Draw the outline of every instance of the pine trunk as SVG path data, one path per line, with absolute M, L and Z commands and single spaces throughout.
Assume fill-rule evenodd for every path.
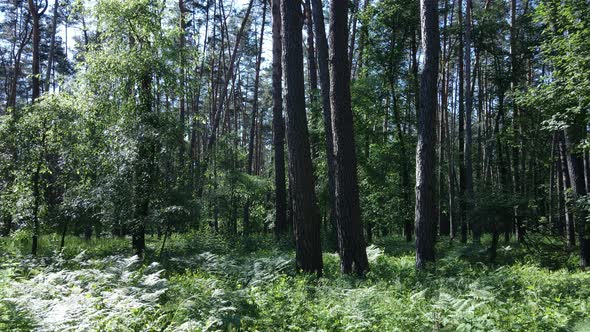
M 289 175 L 292 186 L 293 222 L 296 246 L 296 263 L 299 270 L 321 274 L 323 267 L 320 234 L 320 217 L 316 204 L 314 180 L 310 149 L 305 103 L 302 37 L 302 15 L 300 3 L 290 0 L 281 0 L 283 55 L 283 75 L 286 85 L 285 102 L 287 118 L 287 135 L 289 158 Z
M 416 248 L 416 268 L 424 268 L 430 262 L 434 262 L 435 256 L 435 232 L 436 210 L 435 189 L 436 182 L 435 163 L 437 94 L 437 86 L 439 59 L 439 43 L 438 2 L 434 0 L 420 0 L 420 16 L 422 36 L 422 47 L 424 51 L 420 90 L 420 110 L 418 118 L 418 136 L 416 158 L 416 197 L 415 220 Z

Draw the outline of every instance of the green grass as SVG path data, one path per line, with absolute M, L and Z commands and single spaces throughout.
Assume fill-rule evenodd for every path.
M 445 238 L 439 242 L 437 265 L 427 272 L 415 272 L 412 245 L 396 238 L 381 239 L 369 249 L 371 270 L 365 278 L 343 276 L 338 272 L 339 258 L 331 253 L 324 253 L 325 270 L 322 278 L 294 272 L 293 253 L 287 240 L 278 244 L 269 236 L 256 236 L 245 239 L 230 239 L 207 233 L 174 235 L 162 258 L 158 258 L 160 243 L 156 238 L 148 237 L 148 250 L 144 262 L 133 261 L 128 239 L 105 238 L 87 242 L 75 237 L 67 237 L 65 250 L 58 254 L 59 236 L 41 237 L 39 258 L 27 256 L 29 242 L 24 238 L 0 239 L 0 250 L 5 253 L 0 259 L 0 331 L 59 330 L 80 326 L 97 331 L 356 331 L 588 331 L 590 327 L 590 273 L 575 269 L 575 255 L 562 254 L 555 257 L 537 257 L 532 250 L 513 244 L 501 246 L 496 265 L 485 264 L 487 238 L 483 245 L 450 243 Z

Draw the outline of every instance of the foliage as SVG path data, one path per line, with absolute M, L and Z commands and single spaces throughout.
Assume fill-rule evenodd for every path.
M 337 255 L 325 254 L 325 276 L 321 278 L 296 274 L 292 266 L 293 250 L 276 250 L 273 243 L 259 239 L 259 249 L 251 253 L 237 242 L 230 244 L 222 238 L 204 234 L 174 235 L 170 242 L 171 258 L 158 263 L 139 262 L 124 249 L 119 255 L 111 252 L 126 248 L 125 242 L 103 238 L 103 252 L 89 244 L 89 251 L 69 250 L 63 254 L 35 259 L 14 253 L 14 240 L 2 240 L 1 246 L 12 253 L 3 255 L 0 279 L 1 308 L 5 308 L 0 324 L 5 329 L 63 329 L 165 331 L 269 330 L 380 331 L 523 331 L 582 331 L 589 321 L 590 275 L 562 268 L 550 270 L 541 266 L 541 262 L 517 246 L 512 249 L 499 249 L 499 260 L 506 265 L 488 266 L 471 260 L 482 248 L 475 246 L 468 250 L 447 245 L 439 245 L 440 258 L 434 272 L 416 272 L 410 247 L 405 250 L 403 240 L 388 240 L 368 249 L 372 271 L 363 279 L 339 275 Z M 160 244 L 152 239 L 148 244 L 155 249 Z M 76 239 L 68 238 L 68 242 L 76 243 Z

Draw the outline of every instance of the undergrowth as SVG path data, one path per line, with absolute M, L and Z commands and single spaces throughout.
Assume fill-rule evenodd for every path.
M 338 272 L 339 258 L 333 253 L 324 253 L 325 270 L 322 278 L 300 274 L 294 270 L 293 253 L 288 241 L 278 243 L 270 237 L 258 236 L 246 239 L 227 239 L 218 235 L 200 233 L 173 236 L 163 254 L 159 255 L 160 242 L 155 238 L 148 239 L 148 252 L 142 262 L 128 250 L 128 239 L 104 238 L 88 242 L 74 237 L 67 237 L 65 250 L 59 251 L 59 240 L 48 235 L 41 240 L 42 255 L 35 259 L 27 255 L 28 243 L 18 238 L 0 239 L 0 248 L 4 253 L 0 258 L 0 330 L 12 331 L 346 331 L 587 331 L 590 327 L 590 273 L 577 270 L 566 256 L 561 259 L 561 266 L 556 267 L 554 258 L 549 264 L 515 244 L 500 246 L 497 265 L 484 264 L 487 244 L 465 246 L 440 240 L 437 265 L 427 272 L 415 272 L 412 246 L 399 239 L 382 240 L 368 248 L 371 270 L 364 278 L 343 276 Z

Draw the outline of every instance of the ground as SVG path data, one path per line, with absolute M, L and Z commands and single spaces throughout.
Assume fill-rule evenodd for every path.
M 534 248 L 511 243 L 500 245 L 498 264 L 486 264 L 487 242 L 465 246 L 442 238 L 439 242 L 437 264 L 424 272 L 415 272 L 413 246 L 397 238 L 380 239 L 368 249 L 371 271 L 363 278 L 343 276 L 338 272 L 339 262 L 336 254 L 324 253 L 325 271 L 322 277 L 299 274 L 294 270 L 293 251 L 288 241 L 277 242 L 270 236 L 254 236 L 243 239 L 230 239 L 207 233 L 174 235 L 160 257 L 161 241 L 154 237 L 148 238 L 148 251 L 143 262 L 132 255 L 128 239 L 110 238 L 94 239 L 88 242 L 76 237 L 67 237 L 64 251 L 58 253 L 59 235 L 47 235 L 41 238 L 41 254 L 36 258 L 27 255 L 29 239 L 18 233 L 0 240 L 0 324 L 0 330 L 15 331 L 344 331 L 590 331 L 590 273 L 576 269 L 575 253 L 536 257 Z

